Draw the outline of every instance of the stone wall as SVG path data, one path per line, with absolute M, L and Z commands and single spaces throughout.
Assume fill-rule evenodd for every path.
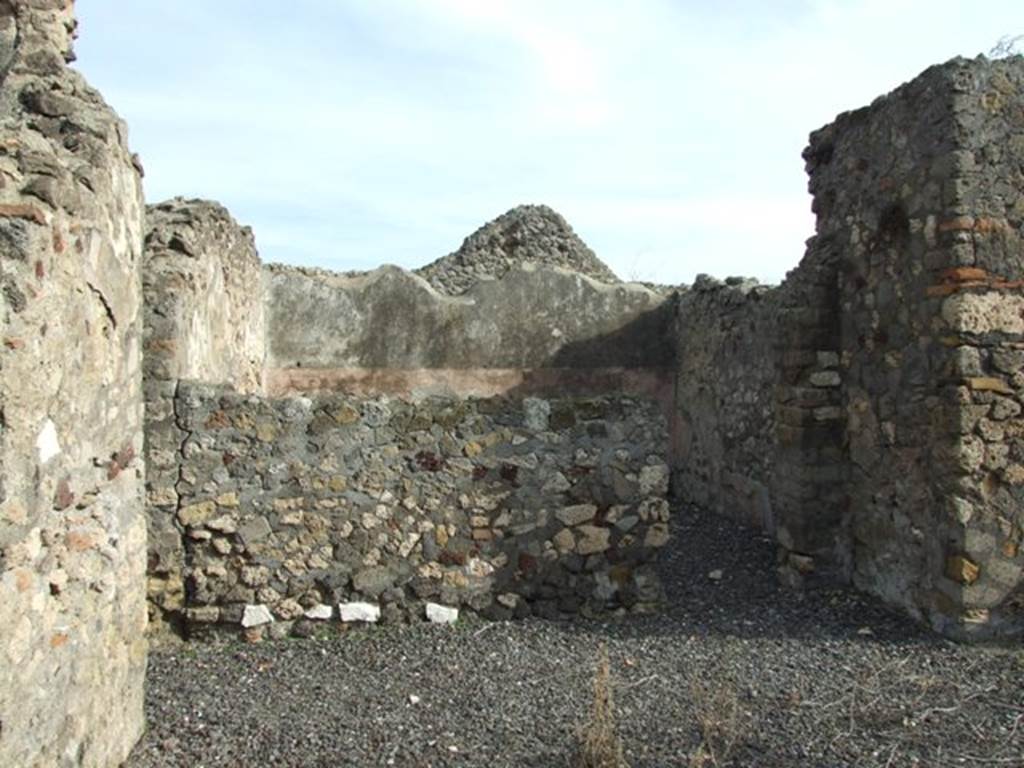
M 1020 289 L 1024 216 L 1024 58 L 996 62 L 956 60 L 932 69 L 866 109 L 840 117 L 835 124 L 813 134 L 806 154 L 819 217 L 819 237 L 838 254 L 849 468 L 850 525 L 855 583 L 928 620 L 937 630 L 960 636 L 1015 632 L 1024 629 L 1022 562 L 1019 552 L 1024 455 L 1018 442 L 1021 384 L 1015 352 L 1020 340 Z
M 350 276 L 260 266 L 251 234 L 217 205 L 179 199 L 150 209 L 143 285 L 141 166 L 128 152 L 125 128 L 93 89 L 67 67 L 74 30 L 70 1 L 0 0 L 0 628 L 0 764 L 108 766 L 122 761 L 142 729 L 146 535 L 142 493 L 143 455 L 148 468 L 150 596 L 156 619 L 196 634 L 243 628 L 251 635 L 301 633 L 345 610 L 396 621 L 459 608 L 494 617 L 650 609 L 660 592 L 649 561 L 668 538 L 668 455 L 671 447 L 679 496 L 762 525 L 781 543 L 781 574 L 795 584 L 815 573 L 847 579 L 955 637 L 1015 635 L 1024 627 L 1024 60 L 953 60 L 813 134 L 805 154 L 819 222 L 802 263 L 777 288 L 704 280 L 675 296 L 634 285 L 606 284 L 562 268 L 517 263 L 524 231 L 515 216 L 499 219 L 425 274 L 452 296 L 395 267 Z M 600 275 L 602 266 L 559 218 L 533 208 L 544 251 Z M 674 424 L 670 441 L 662 409 L 671 402 Z M 148 413 L 143 454 L 142 369 Z
M 144 280 L 146 324 L 146 374 L 149 379 L 190 379 L 230 384 L 243 392 L 261 392 L 265 353 L 264 305 L 261 288 L 261 266 L 251 229 L 240 226 L 222 206 L 212 202 L 178 198 L 147 207 Z
M 677 428 L 674 451 L 678 494 L 684 499 L 763 528 L 775 535 L 786 551 L 785 577 L 792 578 L 813 566 L 820 574 L 844 578 L 849 567 L 840 525 L 845 508 L 840 399 L 834 294 L 835 270 L 811 256 L 778 287 L 761 286 L 750 280 L 731 279 L 723 283 L 704 276 L 679 297 L 677 317 L 679 361 L 676 395 Z
M 961 65 L 950 74 L 950 89 L 955 93 L 953 133 L 962 146 L 944 158 L 949 168 L 941 217 L 925 221 L 926 233 L 949 252 L 950 262 L 927 292 L 932 297 L 944 297 L 937 310 L 951 332 L 939 340 L 951 353 L 946 359 L 943 396 L 956 404 L 953 472 L 941 480 L 942 515 L 954 528 L 943 553 L 946 579 L 938 610 L 962 603 L 965 617 L 988 631 L 1005 634 L 1024 632 L 1024 441 L 1024 296 L 1024 59 L 1020 56 L 984 67 Z
M 265 352 L 265 337 L 261 266 L 251 230 L 238 225 L 223 207 L 206 201 L 176 199 L 147 208 L 144 271 L 145 361 L 147 496 L 150 547 L 149 588 L 152 621 L 156 624 L 179 621 L 184 601 L 182 530 L 176 521 L 181 448 L 185 437 L 173 407 L 179 380 L 192 379 L 231 385 L 242 392 L 261 392 Z
M 474 251 L 457 262 L 460 281 L 474 274 L 477 282 L 459 297 L 440 294 L 422 278 L 392 266 L 357 275 L 275 266 L 261 269 L 250 231 L 237 225 L 219 205 L 200 201 L 176 200 L 149 208 L 145 266 L 145 370 L 151 620 L 156 628 L 193 636 L 208 624 L 235 626 L 246 605 L 271 607 L 279 620 L 274 631 L 289 627 L 295 600 L 337 602 L 374 597 L 344 582 L 377 549 L 365 542 L 361 505 L 339 501 L 328 483 L 328 497 L 260 490 L 260 477 L 226 479 L 244 467 L 314 469 L 325 461 L 335 468 L 333 479 L 364 500 L 422 485 L 425 478 L 451 487 L 430 502 L 448 504 L 451 489 L 480 493 L 484 474 L 465 489 L 466 478 L 448 467 L 464 468 L 469 459 L 438 458 L 445 471 L 419 473 L 416 455 L 475 450 L 458 434 L 429 438 L 415 419 L 346 429 L 330 443 L 308 439 L 305 429 L 324 430 L 324 421 L 283 420 L 278 426 L 294 434 L 267 441 L 248 433 L 198 428 L 183 387 L 194 395 L 198 385 L 231 385 L 242 426 L 255 413 L 273 421 L 276 410 L 292 411 L 307 400 L 245 399 L 265 386 L 271 395 L 340 391 L 354 397 L 356 411 L 376 413 L 380 396 L 400 396 L 430 427 L 435 395 L 449 396 L 444 409 L 486 412 L 487 406 L 458 404 L 465 398 L 506 396 L 518 402 L 530 394 L 632 392 L 657 398 L 665 411 L 671 396 L 671 298 L 639 285 L 608 285 L 558 267 L 511 263 L 503 252 L 488 261 L 487 238 L 476 237 Z M 439 563 L 436 557 L 466 558 L 463 550 L 407 551 L 401 541 L 379 556 L 403 584 L 422 568 L 448 586 L 442 596 L 453 605 L 465 605 L 500 616 L 511 612 L 492 601 L 501 594 L 522 613 L 567 611 L 596 608 L 594 578 L 602 579 L 601 601 L 647 602 L 655 587 L 646 569 L 635 579 L 631 562 L 616 563 L 616 582 L 607 581 L 610 566 L 596 572 L 597 550 L 589 552 L 591 569 L 585 577 L 562 564 L 581 562 L 570 533 L 561 533 L 558 550 L 543 551 L 542 533 L 554 537 L 557 507 L 532 509 L 533 521 L 522 520 L 526 508 L 511 510 L 523 558 L 540 558 L 542 565 L 519 585 L 477 571 L 495 568 L 493 561 Z M 252 518 L 273 520 L 276 567 L 260 598 L 240 577 L 264 566 L 266 542 L 250 551 L 246 539 L 216 534 L 193 522 L 185 510 L 238 494 L 239 531 Z M 515 433 L 527 453 L 551 439 L 565 455 L 545 457 L 540 487 L 518 490 L 516 498 L 555 503 L 558 491 L 543 497 L 539 490 L 560 467 L 573 478 L 573 488 L 590 487 L 576 477 L 593 469 L 572 464 L 574 453 L 599 444 L 603 421 L 572 433 L 574 405 L 553 418 L 568 420 L 550 435 Z M 446 519 L 437 508 L 402 512 L 419 527 L 444 521 L 454 541 L 502 553 L 466 526 L 474 510 Z M 577 529 L 597 538 L 579 546 L 596 548 L 616 520 L 602 517 L 614 502 L 578 491 L 591 514 Z M 224 440 L 233 442 L 222 454 L 252 453 L 229 468 L 196 467 L 197 445 Z M 425 581 L 416 593 L 392 587 L 387 604 L 411 616 L 431 594 Z M 300 539 L 302 562 L 327 560 L 328 581 L 287 576 L 283 562 L 294 566 Z M 299 509 L 317 530 L 277 522 L 275 503 L 313 504 Z M 642 520 L 623 546 L 618 535 L 605 542 L 631 559 L 630 542 L 658 520 Z M 362 463 L 371 459 L 387 467 L 386 478 L 361 479 Z M 558 218 L 565 233 L 556 243 L 572 243 L 581 260 L 589 252 Z M 653 448 L 646 456 L 628 456 L 634 463 L 665 449 L 645 435 L 637 445 Z M 337 533 L 355 525 L 355 549 Z M 385 426 L 392 445 L 374 446 Z M 514 462 L 506 484 L 519 489 Z M 663 430 L 663 416 L 651 423 L 651 436 Z M 210 501 L 209 484 L 224 484 Z M 500 449 L 487 444 L 485 462 Z M 508 535 L 505 524 L 493 532 L 499 538 Z M 330 536 L 334 551 L 319 551 Z M 523 538 L 531 524 L 541 533 Z M 650 537 L 660 544 L 661 526 Z M 482 584 L 499 584 L 479 595 Z M 515 225 L 516 211 L 504 217 Z
M 725 286 L 705 279 L 679 297 L 676 462 L 677 491 L 683 497 L 762 525 L 775 534 L 783 552 L 782 576 L 796 583 L 812 572 L 846 578 L 953 636 L 1013 634 L 1024 628 L 1020 545 L 1024 448 L 1017 445 L 1023 339 L 1020 334 L 1024 140 L 1023 59 L 996 62 L 953 60 L 813 134 L 805 153 L 818 228 L 801 263 L 778 288 L 762 288 L 735 279 Z
M 618 609 L 649 610 L 659 599 L 658 581 L 648 562 L 669 537 L 665 422 L 657 402 L 625 395 L 562 400 L 429 398 L 418 401 L 338 395 L 268 399 L 201 384 L 181 384 L 174 409 L 185 432 L 177 520 L 186 533 L 187 633 L 193 637 L 219 629 L 255 635 L 313 631 L 313 623 L 339 617 L 339 609 L 381 612 L 384 621 L 421 620 L 429 602 L 497 618 L 568 615 Z
M 67 68 L 74 25 L 70 3 L 53 0 L 0 1 L 0 493 L 0 765 L 27 768 L 118 765 L 126 756 L 143 728 L 146 531 L 142 495 L 142 435 L 140 273 L 143 210 L 139 173 L 127 149 L 125 127 L 80 76 Z

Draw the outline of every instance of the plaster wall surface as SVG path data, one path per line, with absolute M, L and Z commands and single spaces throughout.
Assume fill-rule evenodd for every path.
M 583 382 L 573 371 L 586 370 L 608 377 L 638 370 L 652 387 L 669 382 L 674 351 L 670 342 L 671 298 L 638 284 L 606 284 L 567 269 L 528 263 L 514 265 L 496 279 L 484 276 L 458 297 L 439 293 L 421 277 L 392 266 L 359 275 L 343 275 L 275 266 L 266 269 L 268 381 L 272 392 L 296 391 L 307 385 L 348 388 L 372 378 L 376 386 L 422 394 L 492 394 L 503 385 L 524 392 L 533 382 L 540 388 Z

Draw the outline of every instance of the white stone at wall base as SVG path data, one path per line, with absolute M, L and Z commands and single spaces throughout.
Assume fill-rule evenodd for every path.
M 433 623 L 442 624 L 450 624 L 458 620 L 459 613 L 458 609 L 428 602 L 425 607 L 427 619 Z
M 270 610 L 267 605 L 246 605 L 244 611 L 242 619 L 242 626 L 246 628 L 260 626 L 265 624 L 272 623 L 274 619 Z
M 323 604 L 319 604 L 306 610 L 304 614 L 305 618 L 312 620 L 329 620 L 333 614 L 333 608 L 329 605 Z
M 378 605 L 364 602 L 352 602 L 350 603 L 340 603 L 338 606 L 340 618 L 342 622 L 358 622 L 375 623 L 380 619 L 381 611 Z

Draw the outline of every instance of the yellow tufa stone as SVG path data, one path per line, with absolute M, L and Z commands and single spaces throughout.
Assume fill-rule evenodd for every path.
M 507 435 L 502 431 L 494 431 L 480 438 L 479 443 L 485 448 L 492 448 L 511 439 L 511 435 Z
M 358 411 L 350 405 L 345 404 L 331 413 L 332 418 L 340 425 L 346 425 L 351 424 L 358 420 L 360 415 Z
M 269 422 L 265 422 L 258 425 L 256 431 L 257 440 L 267 443 L 272 442 L 276 439 L 278 432 L 277 426 Z
M 588 524 L 579 526 L 577 530 L 581 536 L 576 545 L 576 550 L 579 555 L 588 555 L 603 552 L 610 548 L 610 529 Z
M 218 506 L 228 508 L 235 508 L 239 506 L 240 502 L 237 492 L 227 492 L 216 497 L 215 501 Z
M 205 501 L 186 506 L 179 510 L 177 516 L 179 522 L 185 526 L 192 526 L 201 524 L 213 516 L 216 510 L 216 504 L 212 501 Z
M 234 424 L 236 428 L 242 431 L 248 431 L 252 429 L 254 424 L 252 417 L 248 414 L 243 412 L 234 418 Z
M 177 493 L 173 487 L 152 488 L 147 494 L 147 505 L 152 506 L 171 506 L 177 503 L 178 497 Z
M 450 570 L 443 573 L 443 583 L 449 586 L 461 589 L 463 589 L 469 586 L 469 578 L 460 570 Z
M 1001 379 L 994 377 L 974 377 L 966 379 L 966 384 L 971 390 L 978 391 L 989 391 L 1004 394 L 1013 394 L 1013 390 Z
M 949 578 L 964 586 L 969 586 L 975 583 L 980 576 L 980 567 L 975 563 L 963 555 L 955 555 L 948 557 L 947 562 L 946 573 Z
M 670 539 L 668 524 L 659 522 L 651 526 L 646 533 L 643 544 L 647 547 L 663 547 Z

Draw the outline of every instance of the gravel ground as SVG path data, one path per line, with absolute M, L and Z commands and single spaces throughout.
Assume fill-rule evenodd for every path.
M 620 731 L 631 768 L 662 766 L 1024 766 L 1024 651 L 1023 647 L 967 647 L 944 641 L 850 590 L 823 590 L 802 594 L 778 587 L 773 576 L 773 546 L 763 538 L 694 512 L 676 524 L 676 547 L 663 561 L 670 604 L 664 614 L 609 622 L 460 623 L 454 626 L 372 627 L 320 639 L 279 641 L 260 645 L 190 646 L 155 651 L 151 656 L 147 697 L 148 730 L 126 768 L 241 766 L 333 768 L 337 766 L 570 766 L 578 727 L 587 717 L 599 647 L 607 644 Z M 717 762 L 693 758 L 702 742 L 714 750 Z M 707 575 L 720 568 L 724 576 L 716 582 Z

